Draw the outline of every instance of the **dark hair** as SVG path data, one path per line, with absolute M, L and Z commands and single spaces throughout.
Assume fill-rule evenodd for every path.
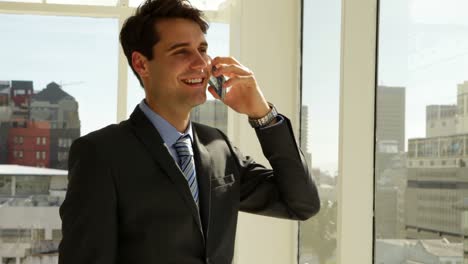
M 143 4 L 138 7 L 134 15 L 127 18 L 120 32 L 120 41 L 125 55 L 132 70 L 138 79 L 143 88 L 143 82 L 132 65 L 132 53 L 136 50 L 150 60 L 153 58 L 152 48 L 160 39 L 154 23 L 160 20 L 170 18 L 182 18 L 191 20 L 197 23 L 205 35 L 209 26 L 203 16 L 202 11 L 192 6 L 188 0 L 146 0 Z

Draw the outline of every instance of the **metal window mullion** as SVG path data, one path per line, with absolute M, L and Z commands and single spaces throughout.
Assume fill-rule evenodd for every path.
M 127 119 L 128 83 L 128 73 L 129 67 L 127 63 L 127 60 L 123 51 L 121 45 L 118 45 L 118 76 L 117 99 L 117 122 Z M 122 27 L 125 20 L 130 14 L 122 14 L 119 18 L 119 33 Z M 118 42 L 118 37 L 117 40 Z
M 371 264 L 373 260 L 373 201 L 374 131 L 375 77 L 376 70 L 377 0 L 342 0 L 341 66 L 340 95 L 339 175 L 338 180 L 338 264 L 352 263 Z

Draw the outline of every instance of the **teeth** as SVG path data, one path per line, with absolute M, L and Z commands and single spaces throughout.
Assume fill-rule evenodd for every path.
M 202 78 L 198 78 L 196 79 L 188 79 L 183 81 L 190 84 L 197 84 L 202 82 L 203 80 Z

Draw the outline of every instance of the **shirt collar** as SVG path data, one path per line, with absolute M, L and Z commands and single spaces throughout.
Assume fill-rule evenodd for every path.
M 193 133 L 192 128 L 191 121 L 189 121 L 189 125 L 184 133 L 181 133 L 173 126 L 166 120 L 151 109 L 146 103 L 144 99 L 139 103 L 140 110 L 142 110 L 146 117 L 150 120 L 153 125 L 157 130 L 168 147 L 172 147 L 175 142 L 181 137 L 188 134 L 193 143 Z

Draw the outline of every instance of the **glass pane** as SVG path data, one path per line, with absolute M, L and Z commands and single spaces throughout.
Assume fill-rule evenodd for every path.
M 226 9 L 228 6 L 229 1 L 227 0 L 191 0 L 190 2 L 191 4 L 199 9 L 204 10 L 219 10 Z M 129 0 L 129 6 L 132 7 L 137 7 L 142 3 L 145 1 L 143 0 Z
M 468 172 L 466 168 L 468 132 L 468 113 L 465 106 L 468 101 L 468 21 L 464 10 L 468 9 L 468 2 L 461 0 L 442 1 L 438 0 L 381 0 L 380 16 L 378 74 L 376 126 L 375 211 L 375 263 L 468 263 L 464 253 L 464 241 L 468 235 L 468 213 Z
M 318 186 L 321 200 L 321 210 L 317 215 L 305 222 L 300 222 L 299 241 L 299 264 L 326 263 L 336 263 L 336 236 L 337 206 L 336 187 L 338 171 L 339 93 L 340 61 L 341 0 L 326 1 L 310 0 L 304 2 L 303 53 L 301 129 L 301 147 L 312 170 L 312 174 Z
M 74 139 L 115 121 L 116 113 L 118 20 L 114 19 L 102 19 L 67 17 L 53 17 L 26 15 L 11 15 L 1 14 L 0 19 L 1 48 L 0 81 L 0 259 L 9 263 L 57 263 L 57 257 L 56 250 L 61 237 L 60 231 L 61 227 L 58 211 L 65 195 L 67 184 L 67 168 L 68 152 Z
M 191 116 L 192 121 L 203 123 L 212 126 L 217 127 L 227 134 L 227 109 L 223 103 L 214 99 L 207 90 L 207 97 L 208 99 L 206 103 L 194 109 Z M 208 52 L 211 57 L 222 56 L 229 56 L 229 37 L 230 33 L 228 24 L 220 23 L 211 23 L 208 31 L 206 37 L 209 47 Z M 133 72 L 129 66 L 128 74 L 129 86 L 128 90 L 127 111 L 127 117 L 131 114 L 135 108 L 145 96 L 144 92 Z

